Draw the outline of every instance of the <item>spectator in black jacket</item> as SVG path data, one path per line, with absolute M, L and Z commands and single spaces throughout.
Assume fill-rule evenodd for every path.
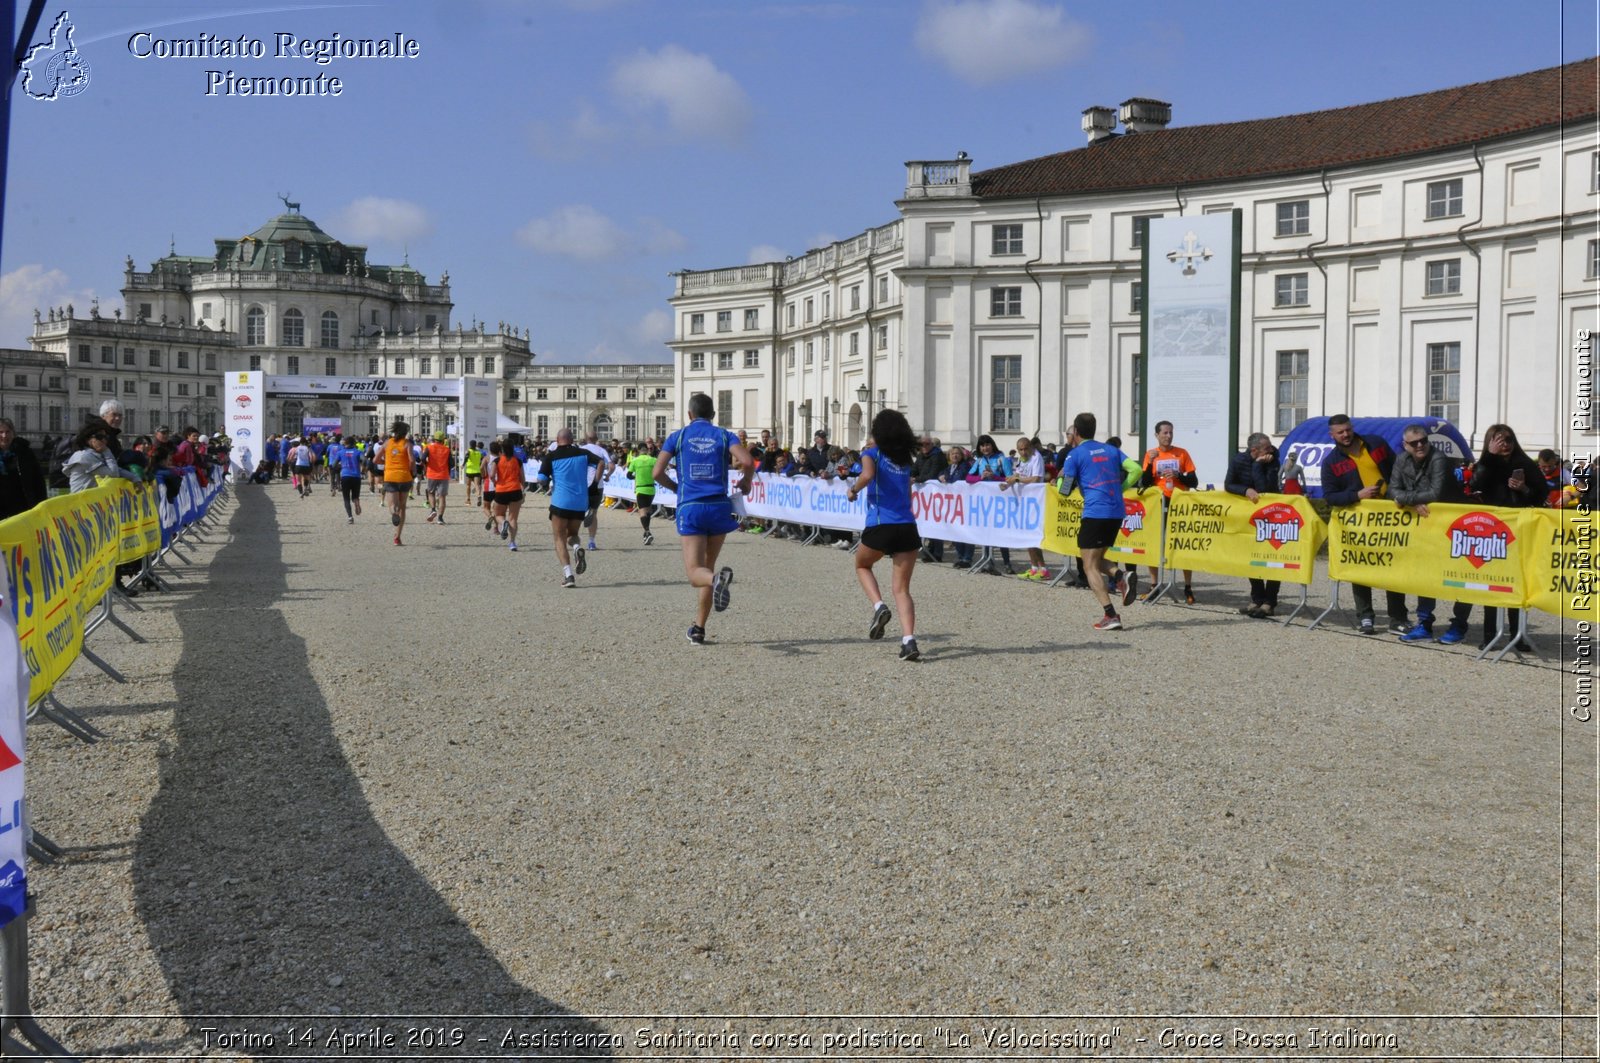
M 17 436 L 13 422 L 0 417 L 0 520 L 25 512 L 47 498 L 46 484 L 41 466 L 28 441 Z
M 949 467 L 949 462 L 937 439 L 926 433 L 920 438 L 918 452 L 913 455 L 912 464 L 912 483 L 922 483 L 932 481 L 938 481 Z M 926 543 L 926 548 L 932 560 L 942 563 L 944 555 L 944 541 L 929 539 Z
M 1427 517 L 1430 503 L 1464 500 L 1455 479 L 1452 459 L 1432 446 L 1427 428 L 1420 424 L 1409 424 L 1403 431 L 1403 453 L 1396 458 L 1392 468 L 1391 497 L 1399 505 L 1413 509 L 1420 517 Z M 1401 642 L 1421 642 L 1433 639 L 1436 599 L 1420 595 L 1417 602 L 1416 625 L 1400 637 Z M 1436 640 L 1447 645 L 1459 643 L 1465 637 L 1471 603 L 1457 602 L 1449 628 Z
M 1485 432 L 1484 447 L 1471 477 L 1472 488 L 1486 505 L 1518 508 L 1542 506 L 1547 493 L 1544 477 L 1536 461 L 1522 449 L 1513 430 L 1506 424 L 1493 424 Z M 1486 647 L 1496 634 L 1498 609 L 1486 606 L 1484 610 L 1482 644 Z M 1509 610 L 1506 619 L 1507 630 L 1515 635 L 1520 619 L 1520 610 Z M 1520 652 L 1533 652 L 1525 638 L 1518 638 L 1512 648 Z
M 1336 414 L 1328 420 L 1330 436 L 1336 448 L 1324 460 L 1322 471 L 1323 498 L 1331 506 L 1348 506 L 1370 498 L 1385 498 L 1395 458 L 1387 443 L 1380 438 L 1358 436 L 1347 414 Z M 1351 583 L 1352 595 L 1356 604 L 1359 634 L 1368 635 L 1376 633 L 1371 587 Z M 1404 595 L 1391 591 L 1385 591 L 1390 632 L 1399 636 L 1411 631 Z
M 1245 451 L 1233 455 L 1224 480 L 1224 488 L 1227 492 L 1245 497 L 1252 502 L 1258 501 L 1260 495 L 1278 492 L 1279 460 L 1277 450 L 1267 435 L 1257 432 L 1248 436 Z M 1240 614 L 1263 619 L 1275 615 L 1281 581 L 1249 577 L 1251 604 L 1237 610 Z

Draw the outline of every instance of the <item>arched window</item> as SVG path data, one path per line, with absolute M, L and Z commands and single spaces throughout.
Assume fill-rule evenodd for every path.
M 610 416 L 601 413 L 595 418 L 594 427 L 597 438 L 602 441 L 610 441 L 613 437 L 613 422 Z
M 305 340 L 304 317 L 298 309 L 290 309 L 283 314 L 281 344 L 285 346 L 305 346 Z
M 334 311 L 328 310 L 321 315 L 321 347 L 326 348 L 339 348 L 339 317 Z
M 246 345 L 265 345 L 265 313 L 260 307 L 254 307 L 247 311 L 244 341 Z

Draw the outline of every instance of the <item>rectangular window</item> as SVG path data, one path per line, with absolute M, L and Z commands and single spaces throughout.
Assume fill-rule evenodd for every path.
M 718 352 L 717 357 L 717 368 L 719 371 L 732 370 L 734 365 L 732 352 Z
M 431 372 L 431 356 L 424 356 L 419 358 L 419 375 L 429 375 Z
M 826 368 L 831 358 L 831 335 L 824 335 L 822 339 L 822 354 L 823 366 Z
M 177 369 L 189 369 L 189 356 L 187 351 L 178 351 L 177 356 Z
M 548 401 L 548 388 L 541 387 L 535 389 L 535 397 L 537 401 Z
M 1022 311 L 1021 300 L 1021 287 L 1005 287 L 991 288 L 991 302 L 990 317 L 1008 317 L 1021 316 Z
M 540 439 L 547 439 L 549 434 L 549 415 L 539 415 L 536 420 L 537 437 Z
M 579 418 L 577 415 L 569 414 L 565 418 L 565 427 L 570 431 L 576 432 L 579 427 Z
M 1142 313 L 1143 306 L 1142 302 L 1143 292 L 1143 284 L 1139 281 L 1131 282 L 1130 289 L 1130 313 L 1137 315 Z
M 456 358 L 453 356 L 445 356 L 443 359 L 443 374 L 447 376 L 452 376 L 456 375 Z
M 786 306 L 785 318 L 786 320 L 786 327 L 792 329 L 795 324 L 795 305 L 791 303 Z
M 1281 274 L 1275 278 L 1275 307 L 1300 307 L 1309 305 L 1309 282 L 1307 273 Z
M 22 374 L 18 374 L 13 376 L 13 386 L 17 388 L 27 388 L 27 376 Z
M 93 386 L 91 378 L 78 378 L 78 391 L 85 392 L 91 391 Z
M 733 410 L 733 392 L 729 390 L 720 390 L 717 394 L 717 423 L 724 427 L 731 426 Z
M 806 341 L 804 351 L 804 365 L 810 367 L 814 362 L 815 346 L 814 341 Z
M 1286 236 L 1307 235 L 1310 231 L 1310 207 L 1308 199 L 1276 204 L 1276 235 L 1282 237 Z
M 657 387 L 652 398 L 659 400 L 665 400 L 667 397 L 667 388 L 663 387 Z
M 732 331 L 732 315 L 731 311 L 718 311 L 716 319 L 716 329 L 719 333 Z
M 1021 431 L 1021 356 L 996 356 L 991 361 L 991 418 L 990 431 Z
M 509 391 L 509 398 L 514 401 L 520 399 L 520 389 L 516 388 L 511 388 Z
M 202 308 L 201 315 L 203 319 L 209 319 L 212 315 L 212 303 L 208 301 L 202 303 Z
M 465 356 L 463 360 L 464 366 L 464 373 L 467 375 L 474 375 L 476 359 L 472 356 Z
M 1591 160 L 1591 193 L 1600 193 L 1600 151 L 1592 153 Z
M 1134 249 L 1141 249 L 1144 245 L 1144 237 L 1149 221 L 1164 216 L 1160 214 L 1134 216 L 1131 220 L 1132 226 L 1132 231 L 1130 247 Z
M 300 375 L 300 358 L 297 356 L 287 356 L 286 360 L 287 364 L 287 375 Z M 397 359 L 397 367 L 401 361 Z
M 136 394 L 137 392 L 136 381 L 129 379 L 124 381 L 123 390 L 124 394 Z
M 123 348 L 123 366 L 132 366 L 136 365 L 136 351 L 132 348 Z
M 570 402 L 579 400 L 579 389 L 576 387 L 569 387 L 565 389 L 565 400 Z
M 102 364 L 115 364 L 115 352 L 113 347 L 109 345 L 102 345 L 100 352 L 100 360 Z M 79 359 L 87 362 L 87 347 L 80 348 L 83 356 Z
M 209 385 L 205 385 L 204 393 L 207 398 L 215 398 L 216 394 L 216 385 L 207 384 Z
M 759 368 L 760 362 L 760 354 L 759 350 L 745 350 L 743 357 L 743 367 L 748 369 L 753 368 Z
M 204 356 L 204 363 L 206 371 L 215 371 L 216 367 L 216 354 L 213 352 L 206 352 Z
M 852 312 L 861 310 L 861 285 L 857 284 L 850 287 L 850 308 Z
M 824 321 L 831 319 L 831 292 L 824 292 L 822 296 L 822 303 L 821 314 Z
M 406 361 L 404 357 L 397 357 L 393 359 L 393 373 L 397 375 L 405 374 L 406 370 Z M 295 358 L 293 360 L 296 364 L 299 360 Z
M 90 345 L 84 344 L 80 344 L 77 349 L 78 353 L 78 362 L 83 363 L 91 362 L 91 349 Z
M 111 379 L 102 379 L 100 382 L 100 391 L 103 393 L 115 393 L 115 381 Z
M 370 376 L 378 376 L 380 373 L 380 360 L 376 357 L 369 357 L 367 361 L 367 374 Z
M 690 334 L 703 334 L 705 331 L 705 315 L 701 313 L 690 314 L 689 329 Z
M 595 397 L 596 401 L 606 401 L 608 398 L 608 388 L 597 388 L 595 392 Z
M 379 310 L 372 310 L 370 316 L 370 324 L 374 326 L 379 325 Z
M 1426 218 L 1433 219 L 1460 216 L 1463 212 L 1463 179 L 1458 178 L 1429 183 L 1427 189 Z
M 1308 350 L 1286 350 L 1277 352 L 1276 395 L 1276 432 L 1280 434 L 1288 432 L 1306 418 L 1308 406 L 1309 354 Z
M 860 333 L 857 331 L 851 333 L 849 337 L 849 356 L 854 357 L 860 355 Z
M 626 440 L 632 441 L 638 439 L 638 415 L 625 415 L 625 420 L 624 435 Z
M 139 318 L 144 319 L 148 319 L 152 317 L 152 303 L 139 303 Z
M 705 354 L 702 352 L 695 352 L 690 354 L 689 359 L 689 370 L 695 372 L 703 372 L 705 368 Z
M 992 227 L 992 254 L 997 256 L 1006 255 L 1019 255 L 1023 253 L 1023 228 L 1021 224 L 997 224 Z
M 804 302 L 804 319 L 807 324 L 813 323 L 815 319 L 814 306 L 814 299 L 808 297 Z
M 250 371 L 260 371 L 262 367 L 262 361 L 261 356 L 252 354 L 248 358 L 248 367 Z
M 485 356 L 483 360 L 483 370 L 485 374 L 493 374 L 495 371 L 495 360 L 494 356 Z
M 889 300 L 889 277 L 885 275 L 879 278 L 878 287 L 878 300 L 880 304 L 886 304 Z
M 176 386 L 176 395 L 185 397 L 189 395 L 189 383 L 178 383 Z
M 150 367 L 158 368 L 162 365 L 161 351 L 153 349 L 148 352 L 148 363 Z
M 795 345 L 791 344 L 786 351 L 786 368 L 791 369 L 795 368 L 796 358 L 796 350 Z
M 627 387 L 624 393 L 624 401 L 632 402 L 638 400 L 638 389 L 635 387 Z
M 53 432 L 62 430 L 62 408 L 55 406 L 51 406 L 48 410 L 48 430 Z
M 1600 239 L 1593 239 L 1588 241 L 1587 248 L 1587 268 L 1586 279 L 1600 279 Z
M 337 359 L 332 357 L 326 357 L 324 360 L 324 375 L 333 376 L 337 375 Z
M 1428 344 L 1428 417 L 1454 421 L 1459 418 L 1460 385 L 1460 342 Z
M 743 326 L 745 330 L 756 330 L 759 326 L 759 310 L 754 308 L 749 308 L 744 310 L 744 322 Z
M 436 314 L 427 314 L 425 317 L 425 325 L 424 327 L 431 330 L 437 325 L 438 319 Z
M 149 385 L 149 394 L 153 396 L 161 394 L 161 384 L 157 381 L 152 381 Z
M 667 416 L 655 416 L 654 436 L 658 439 L 664 439 L 667 434 Z
M 888 346 L 889 333 L 889 329 L 888 325 L 879 325 L 877 329 L 877 350 L 887 350 Z
M 1457 258 L 1426 263 L 1426 294 L 1431 296 L 1460 294 L 1461 288 L 1461 260 Z
M 50 390 L 61 390 L 62 385 L 60 376 L 51 376 L 47 378 L 46 388 Z

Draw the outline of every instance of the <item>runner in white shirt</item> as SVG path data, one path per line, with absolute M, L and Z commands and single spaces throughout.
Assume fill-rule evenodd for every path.
M 604 498 L 603 484 L 616 467 L 608 451 L 598 443 L 598 436 L 591 430 L 581 448 L 600 457 L 600 464 L 592 468 L 587 500 L 588 504 L 583 523 L 588 530 L 588 551 L 597 550 L 596 537 L 599 510 Z

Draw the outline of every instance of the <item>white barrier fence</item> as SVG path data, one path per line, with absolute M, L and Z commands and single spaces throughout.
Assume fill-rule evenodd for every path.
M 994 482 L 949 484 L 930 482 L 913 486 L 913 508 L 922 537 L 993 547 L 1020 548 L 1038 547 L 1042 539 L 1046 484 L 1006 486 Z M 848 480 L 789 477 L 763 473 L 754 477 L 749 497 L 733 492 L 734 507 L 741 515 L 833 530 L 860 532 L 864 527 L 866 508 L 864 493 L 853 503 L 847 499 Z M 604 483 L 605 494 L 630 501 L 634 498 L 634 482 L 619 470 Z M 655 500 L 662 505 L 675 506 L 677 497 L 659 486 Z

